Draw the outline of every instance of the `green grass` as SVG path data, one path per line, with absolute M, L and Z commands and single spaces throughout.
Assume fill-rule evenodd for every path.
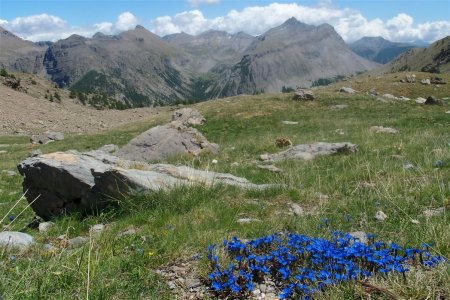
M 329 237 L 329 228 L 317 228 L 323 218 L 330 218 L 331 228 L 346 231 L 361 230 L 377 234 L 380 239 L 410 246 L 433 242 L 435 252 L 450 258 L 450 215 L 447 211 L 442 215 L 428 219 L 421 215 L 425 209 L 442 207 L 450 203 L 450 117 L 445 113 L 449 107 L 419 105 L 413 102 L 397 103 L 383 103 L 363 95 L 345 96 L 324 90 L 317 92 L 318 100 L 313 102 L 293 102 L 290 94 L 246 96 L 206 102 L 195 105 L 207 118 L 207 124 L 198 128 L 209 140 L 222 146 L 219 156 L 205 155 L 198 157 L 182 156 L 171 158 L 170 162 L 242 176 L 256 183 L 278 183 L 285 187 L 261 192 L 247 191 L 221 186 L 210 188 L 198 186 L 181 188 L 128 199 L 117 207 L 84 219 L 76 215 L 62 216 L 54 220 L 55 226 L 45 235 L 26 228 L 41 243 L 56 242 L 56 237 L 63 234 L 72 237 L 89 234 L 89 226 L 99 223 L 109 224 L 107 231 L 84 247 L 74 250 L 61 250 L 51 253 L 37 246 L 27 253 L 17 254 L 14 261 L 10 261 L 10 253 L 0 253 L 0 294 L 9 299 L 175 299 L 163 280 L 153 272 L 163 265 L 203 252 L 209 243 L 218 243 L 234 235 L 244 238 L 253 238 L 280 231 L 294 231 L 315 236 Z M 287 161 L 276 164 L 285 172 L 275 174 L 257 168 L 255 162 L 261 153 L 279 151 L 274 144 L 276 137 L 287 137 L 295 144 L 322 141 L 337 142 L 348 141 L 359 145 L 359 151 L 352 155 L 320 157 L 312 161 Z M 450 267 L 444 266 L 433 271 L 417 270 L 408 274 L 406 283 L 401 276 L 376 277 L 370 280 L 371 284 L 388 290 L 401 299 L 433 299 L 440 295 L 450 298 Z M 150 124 L 136 124 L 123 129 L 94 135 L 72 136 L 61 142 L 39 147 L 45 152 L 75 149 L 82 151 L 95 148 L 108 143 L 124 144 L 139 133 L 162 121 L 162 117 Z M 10 170 L 33 149 L 24 137 L 0 137 L 0 144 L 9 144 L 6 155 L 1 153 L 0 168 Z M 0 173 L 0 216 L 4 215 L 21 195 L 21 176 L 8 177 Z M 364 296 L 360 285 L 348 284 L 328 289 L 316 299 L 355 299 L 357 294 Z M 395 127 L 400 133 L 392 135 L 371 133 L 368 128 L 376 125 Z M 301 217 L 286 215 L 291 201 L 300 204 L 308 214 Z M 34 214 L 29 208 L 13 225 L 14 230 L 22 230 Z M 383 210 L 389 217 L 385 222 L 377 222 L 373 216 L 377 210 Z M 236 221 L 243 216 L 264 221 L 241 225 Z M 131 227 L 138 229 L 136 235 L 117 237 L 119 233 Z M 446 161 L 448 167 L 437 169 L 432 165 L 438 160 Z M 27 205 L 23 200 L 12 214 L 16 215 Z M 403 166 L 408 161 L 418 167 L 407 171 Z M 348 104 L 346 109 L 331 109 L 334 104 Z M 282 125 L 284 120 L 297 121 L 299 125 Z M 388 299 L 382 294 L 372 294 L 373 299 Z M 206 267 L 201 262 L 199 272 L 205 275 Z M 336 134 L 335 129 L 344 129 L 345 135 Z M 411 224 L 411 219 L 419 219 L 420 225 Z M 329 199 L 320 198 L 319 194 L 328 195 Z M 211 164 L 212 159 L 218 159 L 218 164 Z M 373 187 L 364 187 L 364 183 L 371 183 Z

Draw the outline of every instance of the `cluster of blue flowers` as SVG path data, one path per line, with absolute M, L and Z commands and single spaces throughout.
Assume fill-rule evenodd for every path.
M 428 249 L 429 245 L 423 244 L 421 249 L 401 247 L 393 243 L 389 244 L 379 241 L 375 241 L 375 235 L 368 235 L 370 242 L 365 244 L 348 234 L 340 232 L 333 232 L 333 238 L 329 240 L 291 233 L 287 234 L 275 234 L 244 242 L 235 237 L 230 240 L 225 240 L 223 244 L 226 256 L 219 261 L 218 250 L 213 244 L 208 247 L 208 258 L 210 262 L 211 271 L 209 278 L 212 291 L 220 298 L 228 298 L 248 299 L 256 284 L 262 283 L 269 278 L 276 285 L 280 299 L 302 298 L 309 299 L 311 295 L 321 290 L 325 287 L 348 281 L 367 278 L 375 274 L 394 272 L 405 274 L 411 265 L 420 265 L 431 268 L 444 261 L 443 257 L 431 255 Z M 232 260 L 228 266 L 222 266 L 220 261 Z

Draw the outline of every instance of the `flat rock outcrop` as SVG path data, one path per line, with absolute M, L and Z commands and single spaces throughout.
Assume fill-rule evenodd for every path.
M 219 145 L 208 142 L 206 138 L 197 130 L 186 126 L 177 121 L 167 124 L 154 127 L 148 130 L 132 140 L 115 154 L 119 157 L 128 160 L 145 161 L 160 160 L 174 155 L 186 153 L 187 154 L 198 155 L 204 151 L 209 151 L 216 155 L 219 151 Z
M 318 142 L 313 144 L 300 144 L 293 147 L 285 151 L 273 154 L 265 154 L 261 155 L 261 159 L 267 161 L 278 161 L 288 159 L 296 159 L 309 160 L 313 159 L 317 156 L 325 155 L 344 154 L 349 154 L 357 152 L 357 145 L 348 142 L 338 143 L 334 143 Z
M 91 212 L 100 210 L 106 207 L 111 199 L 120 199 L 139 192 L 149 192 L 189 184 L 203 184 L 209 186 L 217 184 L 230 185 L 248 189 L 265 189 L 271 185 L 258 185 L 250 183 L 247 179 L 227 174 L 197 170 L 186 166 L 176 166 L 165 164 L 150 165 L 142 162 L 138 164 L 134 161 L 127 161 L 98 150 L 84 153 L 80 153 L 76 151 L 58 152 L 27 158 L 18 165 L 19 173 L 24 176 L 23 187 L 28 201 L 37 215 L 47 220 L 53 216 L 68 212 L 77 211 Z

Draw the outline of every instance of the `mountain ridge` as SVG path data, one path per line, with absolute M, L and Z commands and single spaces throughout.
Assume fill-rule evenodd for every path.
M 43 64 L 40 70 L 27 68 L 33 72 L 42 72 L 60 87 L 69 88 L 76 92 L 101 93 L 125 103 L 129 106 L 146 106 L 166 104 L 188 100 L 203 100 L 235 95 L 243 93 L 278 92 L 285 86 L 311 86 L 314 81 L 325 77 L 344 76 L 371 69 L 377 65 L 354 54 L 331 26 L 327 24 L 316 26 L 303 23 L 294 18 L 290 18 L 283 24 L 269 30 L 261 36 L 255 37 L 242 32 L 232 34 L 222 31 L 210 30 L 195 36 L 183 33 L 159 37 L 141 26 L 115 35 L 106 35 L 98 32 L 91 38 L 74 35 L 56 42 L 47 44 L 47 48 L 36 55 Z M 7 66 L 14 68 L 14 63 Z
M 402 53 L 414 48 L 421 48 L 422 46 L 411 43 L 404 43 L 394 42 L 387 40 L 380 36 L 374 37 L 368 37 L 366 36 L 350 44 L 349 45 L 350 49 L 359 55 L 367 59 L 378 63 L 385 64 L 389 62 L 396 57 Z

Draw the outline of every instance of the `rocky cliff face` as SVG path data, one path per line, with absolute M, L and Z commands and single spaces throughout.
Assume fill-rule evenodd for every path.
M 313 82 L 319 79 L 334 77 L 340 75 L 348 75 L 373 68 L 376 64 L 368 61 L 352 52 L 331 25 L 312 26 L 304 24 L 292 18 L 280 26 L 270 30 L 256 39 L 246 50 L 241 60 L 229 69 L 222 72 L 219 96 L 229 96 L 242 93 L 252 94 L 262 92 L 280 92 L 283 86 L 295 87 L 302 86 L 311 86 Z
M 44 53 L 47 47 L 46 43 L 34 43 L 23 40 L 10 32 L 0 27 L 0 67 L 7 69 L 10 69 L 28 73 L 39 73 L 43 68 L 43 64 L 42 64 Z
M 237 63 L 242 55 L 248 47 L 255 39 L 255 37 L 242 32 L 234 34 L 230 34 L 226 32 L 211 30 L 196 36 L 189 35 L 185 33 L 175 34 L 166 36 L 162 38 L 179 48 L 183 49 L 189 56 L 189 60 L 186 65 L 192 69 L 192 70 L 203 73 L 209 72 L 214 68 L 221 65 L 231 65 Z

